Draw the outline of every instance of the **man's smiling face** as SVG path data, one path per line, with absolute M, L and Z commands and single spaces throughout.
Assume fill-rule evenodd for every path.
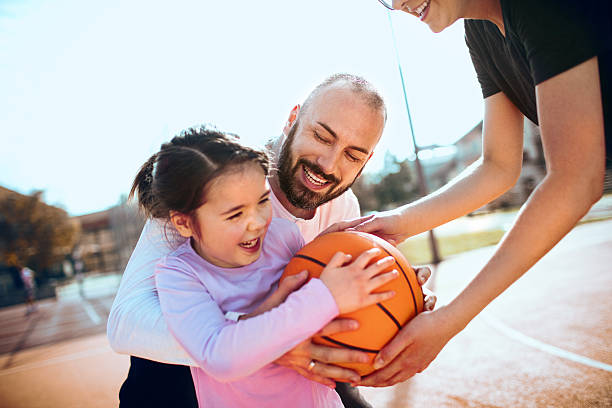
M 385 119 L 383 108 L 373 108 L 363 95 L 350 89 L 346 84 L 339 82 L 319 91 L 304 105 L 293 124 L 281 149 L 278 164 L 278 177 L 280 188 L 293 206 L 307 210 L 313 210 L 322 204 L 339 196 L 351 186 L 360 173 L 369 158 L 383 131 Z

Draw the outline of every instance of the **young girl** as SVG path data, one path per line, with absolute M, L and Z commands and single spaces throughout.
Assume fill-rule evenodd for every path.
M 209 407 L 342 407 L 341 400 L 332 389 L 307 379 L 293 370 L 271 363 L 300 342 L 310 337 L 340 313 L 346 313 L 392 297 L 393 292 L 371 293 L 377 288 L 398 276 L 396 271 L 380 273 L 394 261 L 389 257 L 367 266 L 377 251 L 367 251 L 348 264 L 350 256 L 337 252 L 318 279 L 313 279 L 291 294 L 280 306 L 258 315 L 256 309 L 273 292 L 285 266 L 304 243 L 296 226 L 288 220 L 272 219 L 267 179 L 268 159 L 264 152 L 243 146 L 234 137 L 206 129 L 190 129 L 166 144 L 144 164 L 135 179 L 130 196 L 137 194 L 141 208 L 151 217 L 168 220 L 187 241 L 157 264 L 155 278 L 163 314 L 173 335 L 199 365 L 191 368 L 199 405 Z

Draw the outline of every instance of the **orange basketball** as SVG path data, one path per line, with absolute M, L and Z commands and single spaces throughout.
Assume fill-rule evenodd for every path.
M 313 339 L 315 343 L 337 347 L 344 347 L 367 352 L 371 357 L 369 363 L 349 363 L 337 364 L 354 370 L 363 376 L 375 371 L 372 365 L 375 356 L 390 339 L 411 319 L 423 310 L 423 294 L 414 271 L 401 253 L 393 246 L 375 235 L 352 231 L 327 233 L 317 238 L 302 248 L 287 265 L 281 279 L 305 270 L 309 270 L 309 278 L 319 277 L 323 269 L 337 251 L 353 255 L 353 260 L 366 250 L 377 247 L 382 250 L 380 255 L 372 259 L 371 264 L 389 255 L 395 257 L 395 262 L 383 272 L 395 269 L 400 273 L 397 278 L 380 287 L 377 291 L 395 290 L 395 296 L 388 300 L 339 316 L 359 321 L 359 329 L 355 331 L 340 333 L 329 336 L 317 336 Z

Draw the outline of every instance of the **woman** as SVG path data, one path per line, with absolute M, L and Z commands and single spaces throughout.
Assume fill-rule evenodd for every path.
M 485 109 L 483 127 L 483 154 L 479 160 L 447 185 L 429 196 L 391 211 L 383 212 L 370 219 L 363 219 L 337 226 L 375 233 L 396 245 L 411 236 L 430 229 L 471 212 L 498 197 L 514 185 L 520 175 L 523 150 L 523 116 L 539 124 L 548 174 L 531 195 L 492 257 L 469 285 L 449 304 L 433 312 L 424 313 L 414 318 L 379 355 L 376 363 L 379 370 L 362 381 L 361 386 L 388 386 L 403 381 L 426 368 L 450 339 L 462 330 L 482 309 L 520 277 L 568 233 L 602 195 L 606 156 L 610 157 L 612 127 L 611 72 L 612 22 L 609 1 L 588 0 L 579 2 L 564 0 L 395 0 L 390 4 L 380 0 L 386 7 L 406 12 L 419 18 L 436 34 L 461 18 L 465 19 L 466 40 L 483 93 Z

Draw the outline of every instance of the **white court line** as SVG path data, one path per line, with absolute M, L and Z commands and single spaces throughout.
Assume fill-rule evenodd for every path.
M 526 345 L 547 353 L 553 355 L 588 366 L 612 372 L 612 365 L 588 358 L 542 342 L 528 336 L 518 331 L 507 326 L 489 313 L 481 313 L 481 317 L 487 324 L 496 329 L 508 337 Z
M 93 307 L 87 300 L 83 299 L 82 302 L 81 302 L 87 314 L 94 324 L 95 325 L 99 325 L 102 321 L 102 320 Z
M 12 368 L 0 370 L 0 377 L 3 376 L 21 372 L 39 368 L 55 364 L 79 359 L 110 352 L 110 350 L 108 347 L 104 347 L 85 351 L 64 356 L 57 357 L 37 362 L 26 364 Z

